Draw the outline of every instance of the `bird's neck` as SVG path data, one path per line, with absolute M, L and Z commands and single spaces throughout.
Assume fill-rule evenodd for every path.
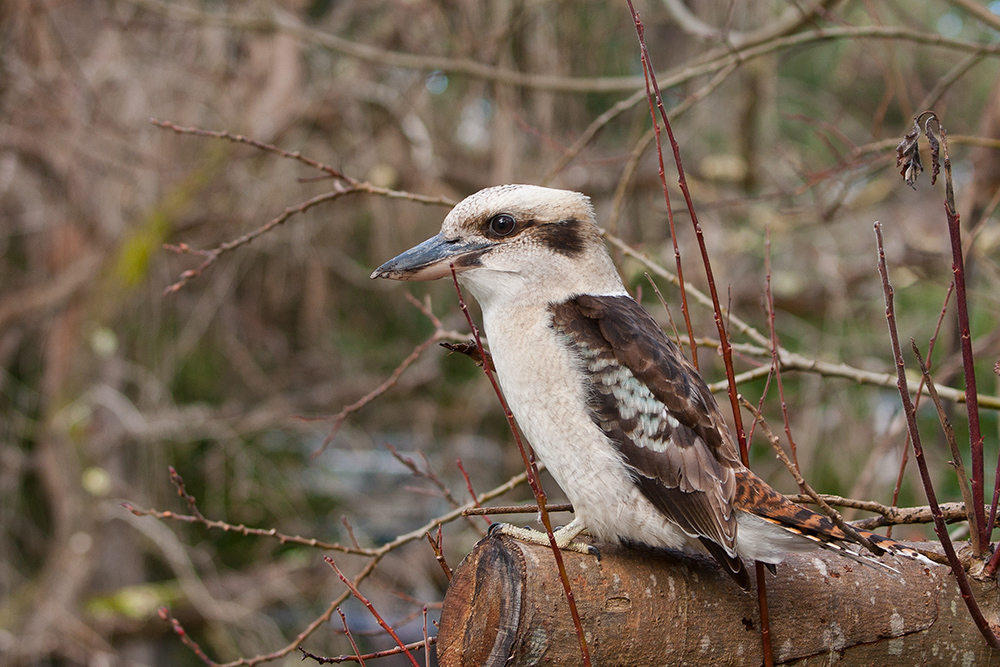
M 545 318 L 550 305 L 563 303 L 572 298 L 584 294 L 598 296 L 624 296 L 628 294 L 608 253 L 603 247 L 582 258 L 570 259 L 557 255 L 522 269 L 497 269 L 486 266 L 460 274 L 460 280 L 470 291 L 482 308 L 485 320 L 509 318 L 529 313 Z

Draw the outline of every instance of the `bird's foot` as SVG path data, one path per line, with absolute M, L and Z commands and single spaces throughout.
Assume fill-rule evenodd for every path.
M 585 530 L 584 523 L 575 519 L 570 524 L 553 530 L 553 536 L 559 549 L 595 556 L 600 560 L 600 552 L 595 546 L 573 540 Z M 551 546 L 548 533 L 525 527 L 519 527 L 504 523 L 494 523 L 490 528 L 490 534 L 501 533 L 523 542 L 547 546 Z

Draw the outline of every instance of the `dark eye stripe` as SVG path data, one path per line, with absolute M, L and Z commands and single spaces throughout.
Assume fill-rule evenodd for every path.
M 517 219 L 514 215 L 507 213 L 498 213 L 480 223 L 481 233 L 488 238 L 496 240 L 513 238 L 531 230 L 530 234 L 559 254 L 575 256 L 582 252 L 586 244 L 585 224 L 575 218 L 569 218 L 553 222 L 540 222 L 534 219 Z
M 573 218 L 560 221 L 540 226 L 537 234 L 539 239 L 555 251 L 561 254 L 572 257 L 580 254 L 586 245 L 583 227 L 583 223 Z

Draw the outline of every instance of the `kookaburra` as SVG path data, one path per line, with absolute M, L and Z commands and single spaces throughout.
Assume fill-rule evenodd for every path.
M 450 276 L 452 265 L 460 281 L 481 304 L 483 324 L 499 383 L 519 428 L 574 507 L 575 519 L 555 534 L 560 548 L 573 547 L 575 537 L 584 529 L 598 540 L 707 551 L 746 590 L 750 583 L 743 559 L 776 565 L 789 553 L 824 547 L 858 558 L 842 546 L 847 536 L 827 518 L 786 499 L 742 464 L 732 435 L 715 400 L 701 376 L 645 309 L 627 293 L 599 232 L 589 198 L 579 193 L 527 185 L 506 185 L 482 190 L 459 203 L 445 218 L 440 233 L 382 265 L 371 276 L 400 280 L 428 280 Z M 865 536 L 887 551 L 913 558 L 924 558 L 903 544 L 866 532 Z M 518 537 L 549 544 L 544 532 L 505 528 Z

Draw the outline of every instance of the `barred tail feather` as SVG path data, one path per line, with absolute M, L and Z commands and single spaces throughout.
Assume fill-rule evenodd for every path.
M 734 501 L 739 525 L 738 550 L 743 557 L 773 564 L 779 563 L 787 553 L 809 551 L 816 548 L 823 548 L 864 564 L 879 567 L 895 572 L 896 570 L 867 553 L 828 518 L 804 506 L 793 503 L 747 470 L 738 472 L 738 493 Z M 874 546 L 893 555 L 929 564 L 934 562 L 913 548 L 891 539 L 868 531 L 858 530 L 860 534 L 872 542 Z

